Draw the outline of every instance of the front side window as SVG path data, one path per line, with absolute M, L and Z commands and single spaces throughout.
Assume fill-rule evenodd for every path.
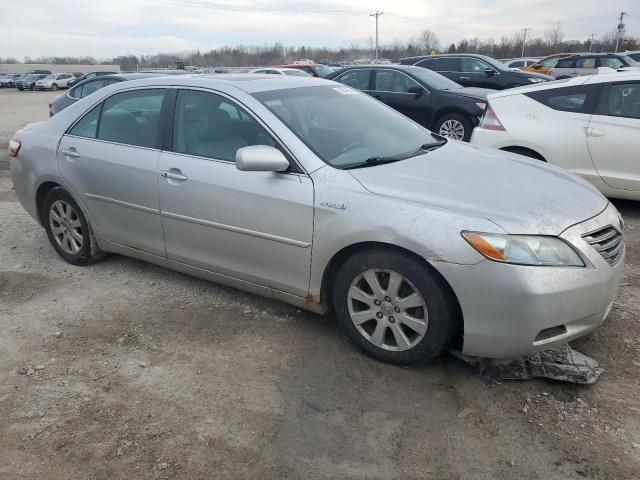
M 97 138 L 102 140 L 142 147 L 155 148 L 157 144 L 160 112 L 164 97 L 164 89 L 145 89 L 119 93 L 105 99 L 100 119 Z
M 361 92 L 342 86 L 328 85 L 258 92 L 252 95 L 275 115 L 323 161 L 336 168 L 347 168 L 362 164 L 372 158 L 406 154 L 417 151 L 423 146 L 433 144 L 436 140 L 430 133 L 401 114 Z
M 634 82 L 636 83 L 612 84 L 608 90 L 603 93 L 605 103 L 604 108 L 598 110 L 604 110 L 604 114 L 610 116 L 622 117 L 640 119 L 640 82 Z
M 488 64 L 478 59 L 470 57 L 460 57 L 461 67 L 461 72 L 468 73 L 483 73 L 486 69 L 491 68 Z
M 575 68 L 576 66 L 576 59 L 570 59 L 564 58 L 566 59 L 561 59 L 557 62 L 556 67 L 559 68 Z
M 338 81 L 353 88 L 361 90 L 369 90 L 370 69 L 358 69 L 356 70 L 352 70 L 345 73 L 339 77 Z
M 617 69 L 626 65 L 619 59 L 615 57 L 600 57 L 599 60 L 599 66 L 604 67 L 608 67 L 613 69 Z
M 261 145 L 276 146 L 276 143 L 271 136 L 258 122 L 239 106 L 222 96 L 202 91 L 180 90 L 177 97 L 174 119 L 173 138 L 173 151 L 180 153 L 221 160 L 235 162 L 236 151 L 244 146 Z
M 419 86 L 416 82 L 405 75 L 399 72 L 391 70 L 377 70 L 375 77 L 375 90 L 381 92 L 404 93 L 409 93 L 409 88 L 413 86 Z

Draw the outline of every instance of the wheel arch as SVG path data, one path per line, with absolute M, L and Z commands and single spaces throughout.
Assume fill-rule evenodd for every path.
M 530 158 L 534 158 L 542 161 L 547 162 L 544 156 L 537 151 L 531 148 L 522 146 L 517 146 L 515 145 L 513 146 L 502 147 L 501 150 L 530 157 Z
M 333 313 L 333 286 L 337 272 L 342 264 L 351 256 L 360 251 L 371 249 L 385 249 L 401 253 L 410 257 L 417 261 L 427 269 L 436 277 L 451 296 L 454 301 L 453 307 L 455 312 L 456 325 L 454 325 L 454 332 L 452 336 L 451 348 L 461 349 L 463 340 L 464 330 L 464 321 L 460 304 L 456 294 L 451 286 L 444 276 L 428 261 L 423 257 L 408 249 L 400 246 L 384 242 L 376 241 L 366 241 L 352 244 L 344 247 L 333 255 L 325 267 L 322 276 L 320 294 L 320 301 L 324 310 L 328 313 Z
M 464 116 L 470 120 L 473 126 L 475 126 L 472 115 L 467 111 L 463 108 L 459 106 L 454 105 L 450 106 L 443 107 L 434 112 L 433 119 L 430 126 L 430 129 L 433 130 L 442 117 L 449 114 L 459 114 Z
M 44 225 L 46 220 L 43 216 L 43 208 L 44 200 L 50 191 L 55 188 L 64 188 L 61 184 L 51 181 L 46 181 L 37 188 L 36 194 L 36 210 L 39 221 L 41 225 Z

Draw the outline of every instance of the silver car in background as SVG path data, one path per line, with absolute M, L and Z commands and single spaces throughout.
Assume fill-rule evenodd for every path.
M 86 265 L 111 252 L 131 256 L 238 288 L 275 298 L 318 313 L 333 313 L 349 337 L 370 356 L 389 362 L 408 365 L 425 362 L 451 347 L 468 355 L 499 358 L 518 356 L 574 339 L 594 329 L 607 317 L 616 294 L 624 258 L 623 228 L 619 212 L 589 184 L 561 169 L 515 155 L 486 150 L 438 137 L 375 99 L 343 85 L 324 80 L 270 75 L 230 75 L 150 78 L 110 85 L 75 103 L 47 121 L 25 127 L 10 141 L 11 169 L 16 193 L 23 206 L 44 228 L 58 255 L 74 265 Z

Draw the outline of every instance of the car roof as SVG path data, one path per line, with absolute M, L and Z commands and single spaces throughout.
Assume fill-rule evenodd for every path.
M 619 72 L 613 71 L 610 73 L 601 73 L 594 75 L 590 75 L 582 76 L 529 85 L 504 90 L 488 95 L 489 100 L 496 98 L 505 97 L 513 95 L 525 94 L 534 91 L 549 90 L 551 89 L 591 84 L 603 83 L 615 81 L 640 80 L 640 72 L 626 71 Z
M 301 67 L 306 67 L 304 66 L 311 67 L 315 67 L 324 66 L 326 65 L 311 63 L 303 63 L 299 64 L 285 64 L 279 65 L 273 68 L 295 68 L 299 69 Z
M 590 53 L 586 52 L 588 53 L 578 53 L 569 55 L 564 58 L 578 58 L 587 56 L 588 57 L 594 57 L 615 56 L 625 56 L 625 53 L 619 52 L 621 53 Z
M 423 59 L 430 58 L 453 57 L 464 57 L 487 58 L 491 58 L 486 55 L 471 53 L 452 53 L 448 54 L 424 55 L 413 56 L 411 57 L 402 58 L 401 61 L 406 60 L 410 60 L 414 59 L 417 61 Z
M 232 86 L 250 94 L 265 91 L 327 85 L 336 85 L 331 81 L 313 77 L 304 77 L 254 73 L 244 73 L 242 74 L 203 74 L 171 75 L 155 75 L 151 78 L 136 79 L 126 83 L 112 85 L 106 88 L 113 88 L 120 84 L 122 88 L 130 88 L 133 84 L 138 87 L 151 86 L 177 86 L 211 88 Z

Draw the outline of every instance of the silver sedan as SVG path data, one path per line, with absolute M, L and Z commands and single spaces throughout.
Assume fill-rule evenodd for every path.
M 253 74 L 243 75 L 163 77 L 125 82 L 103 88 L 43 122 L 26 126 L 10 141 L 11 169 L 16 192 L 24 208 L 44 227 L 51 243 L 62 258 L 74 265 L 88 265 L 109 252 L 130 256 L 277 299 L 317 312 L 334 314 L 349 337 L 368 354 L 388 362 L 408 365 L 427 361 L 450 347 L 468 355 L 497 358 L 523 355 L 587 334 L 607 318 L 618 287 L 624 256 L 623 225 L 617 210 L 595 189 L 569 172 L 518 156 L 486 150 L 440 138 L 372 98 L 343 85 L 319 79 Z

